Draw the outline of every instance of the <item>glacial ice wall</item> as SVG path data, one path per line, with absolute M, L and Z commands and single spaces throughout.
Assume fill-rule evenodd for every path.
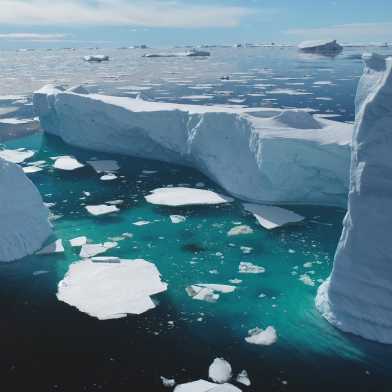
M 4 160 L 0 158 L 0 262 L 7 262 L 19 259 L 33 253 L 42 247 L 43 243 L 51 234 L 52 230 L 48 220 L 48 210 L 44 205 L 41 196 L 33 184 L 26 176 L 20 166 Z
M 343 330 L 379 342 L 392 344 L 392 262 L 391 235 L 392 213 L 392 57 L 387 59 L 377 55 L 364 55 L 365 70 L 359 85 L 356 102 L 357 110 L 353 141 L 350 188 L 347 214 L 344 220 L 344 227 L 336 253 L 333 270 L 329 279 L 320 286 L 316 300 L 316 305 L 326 319 L 334 325 Z
M 352 130 L 352 125 L 333 121 L 314 116 L 304 111 L 261 108 L 257 109 L 174 104 L 92 94 L 84 94 L 84 90 L 72 89 L 67 91 L 53 86 L 46 86 L 34 94 L 33 100 L 35 109 L 45 132 L 60 136 L 66 143 L 98 151 L 117 153 L 185 165 L 196 168 L 217 182 L 229 193 L 243 200 L 258 203 L 298 203 L 345 206 L 347 198 Z

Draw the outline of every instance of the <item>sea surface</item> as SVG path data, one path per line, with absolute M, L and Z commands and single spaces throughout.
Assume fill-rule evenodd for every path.
M 79 149 L 66 145 L 59 139 L 41 132 L 31 104 L 32 92 L 48 83 L 71 86 L 82 82 L 95 92 L 170 102 L 257 107 L 299 107 L 340 121 L 353 122 L 355 89 L 363 68 L 360 58 L 362 52 L 373 50 L 388 54 L 387 48 L 352 48 L 335 57 L 304 55 L 291 48 L 212 48 L 210 58 L 143 58 L 142 54 L 153 50 L 125 49 L 2 51 L 0 57 L 0 146 L 13 149 L 26 148 L 36 151 L 35 155 L 24 163 L 45 160 L 44 170 L 29 175 L 50 207 L 55 235 L 64 241 L 65 254 L 28 257 L 18 262 L 0 264 L 0 391 L 133 391 L 164 391 L 160 375 L 182 383 L 208 377 L 208 367 L 214 358 L 223 357 L 231 363 L 235 374 L 246 368 L 252 382 L 250 387 L 237 385 L 244 391 L 392 391 L 392 347 L 375 343 L 338 331 L 321 318 L 314 305 L 317 288 L 330 273 L 345 211 L 338 208 L 310 206 L 287 206 L 306 217 L 305 222 L 268 231 L 259 226 L 253 216 L 244 211 L 239 200 L 224 206 L 165 207 L 148 204 L 143 197 L 153 189 L 168 186 L 196 186 L 224 193 L 216 184 L 195 170 L 165 163 Z M 169 290 L 155 297 L 156 308 L 138 316 L 132 315 L 122 319 L 99 321 L 56 299 L 57 286 L 71 263 L 79 261 L 78 248 L 71 248 L 68 240 L 83 235 L 94 243 L 116 240 L 119 246 L 106 252 L 104 256 L 116 256 L 126 259 L 146 259 L 157 266 Z M 54 169 L 52 157 L 70 154 L 82 162 L 92 159 L 115 159 L 121 167 L 116 180 L 104 182 L 90 166 L 69 173 Z M 235 293 L 223 294 L 216 303 L 192 300 L 184 289 L 195 283 L 231 284 L 231 279 L 239 279 Z M 270 346 L 256 346 L 244 342 L 249 330 L 256 327 L 265 328 L 271 325 L 277 330 L 278 341 Z M 98 217 L 89 216 L 84 206 L 122 199 L 119 213 Z M 238 267 L 243 260 L 266 268 L 263 274 L 239 274 Z M 110 55 L 110 61 L 92 65 L 83 61 L 83 55 L 100 53 Z M 239 223 L 250 226 L 254 233 L 240 236 L 227 236 L 228 231 Z M 186 216 L 185 222 L 172 224 L 169 215 Z M 142 220 L 150 222 L 142 227 L 132 224 Z

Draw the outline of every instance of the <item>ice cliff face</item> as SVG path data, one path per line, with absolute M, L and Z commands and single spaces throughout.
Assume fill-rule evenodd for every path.
M 140 99 L 136 99 L 77 93 L 78 90 L 67 91 L 51 86 L 47 86 L 34 94 L 33 101 L 43 129 L 48 133 L 60 136 L 65 142 L 77 146 L 105 152 L 110 152 L 158 160 L 191 166 L 201 171 L 221 185 L 229 193 L 243 200 L 254 202 L 285 203 L 300 203 L 345 206 L 348 189 L 348 180 L 352 126 L 315 117 L 304 111 L 269 109 L 249 109 L 147 102 Z
M 384 343 L 392 344 L 392 262 L 391 239 L 392 207 L 392 59 L 374 55 L 364 55 L 365 71 L 360 81 L 356 100 L 357 112 L 353 140 L 350 189 L 347 214 L 345 218 L 343 232 L 336 252 L 334 266 L 330 279 L 320 286 L 316 300 L 316 305 L 328 321 L 342 330 Z
M 13 163 L 4 160 L 0 158 L 0 262 L 6 262 L 16 260 L 31 254 L 40 248 L 53 231 L 48 221 L 48 210 L 44 205 L 39 193 L 33 184 L 25 175 L 21 167 Z

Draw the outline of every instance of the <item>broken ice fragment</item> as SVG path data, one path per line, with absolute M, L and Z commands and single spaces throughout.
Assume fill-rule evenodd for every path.
M 46 246 L 42 249 L 39 251 L 35 253 L 38 255 L 48 255 L 58 253 L 62 253 L 64 252 L 64 248 L 61 239 L 59 239 L 54 242 Z
M 243 370 L 237 375 L 236 380 L 237 382 L 250 387 L 251 383 L 250 379 L 246 370 Z
M 78 237 L 74 238 L 69 241 L 72 247 L 77 247 L 85 245 L 87 242 L 87 237 L 83 236 Z
M 108 214 L 119 211 L 119 210 L 116 206 L 112 205 L 109 205 L 104 204 L 100 205 L 95 205 L 85 206 L 85 207 L 90 214 L 96 216 Z
M 245 338 L 245 341 L 251 344 L 260 345 L 271 345 L 277 341 L 277 334 L 275 328 L 271 326 L 269 326 L 264 330 L 262 329 L 257 327 L 248 331 L 249 336 Z
M 73 158 L 69 156 L 63 156 L 56 159 L 54 164 L 53 165 L 54 168 L 67 171 L 71 171 L 84 167 L 84 165 L 82 164 L 74 158 Z
M 209 378 L 215 382 L 216 382 L 221 384 L 227 382 L 231 379 L 232 375 L 232 369 L 230 363 L 228 362 L 222 358 L 215 358 L 209 368 Z
M 253 233 L 253 229 L 250 227 L 246 225 L 239 225 L 241 226 L 236 226 L 229 230 L 230 231 L 226 234 L 229 236 L 233 236 L 249 234 Z
M 183 222 L 187 219 L 184 216 L 180 215 L 170 215 L 170 219 L 173 224 L 178 224 Z
M 257 274 L 266 272 L 265 271 L 265 268 L 261 266 L 255 265 L 250 262 L 240 262 L 239 267 L 239 273 Z

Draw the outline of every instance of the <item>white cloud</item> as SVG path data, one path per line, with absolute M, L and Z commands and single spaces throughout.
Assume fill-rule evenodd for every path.
M 390 23 L 356 23 L 337 25 L 327 27 L 291 29 L 284 32 L 285 34 L 298 36 L 302 38 L 323 39 L 333 38 L 345 41 L 354 39 L 355 40 L 362 40 L 366 41 L 377 40 L 392 40 L 392 22 Z
M 0 23 L 4 24 L 23 25 L 69 25 L 73 24 L 90 25 L 127 25 L 157 27 L 230 27 L 237 26 L 243 17 L 255 13 L 252 9 L 243 7 L 216 5 L 187 5 L 183 2 L 167 0 L 136 0 L 132 1 L 120 0 L 91 0 L 87 1 L 69 0 L 0 0 Z
M 56 33 L 51 34 L 31 33 L 1 33 L 0 35 L 0 39 L 14 41 L 12 40 L 29 41 L 60 41 L 64 40 L 67 36 L 66 34 Z

